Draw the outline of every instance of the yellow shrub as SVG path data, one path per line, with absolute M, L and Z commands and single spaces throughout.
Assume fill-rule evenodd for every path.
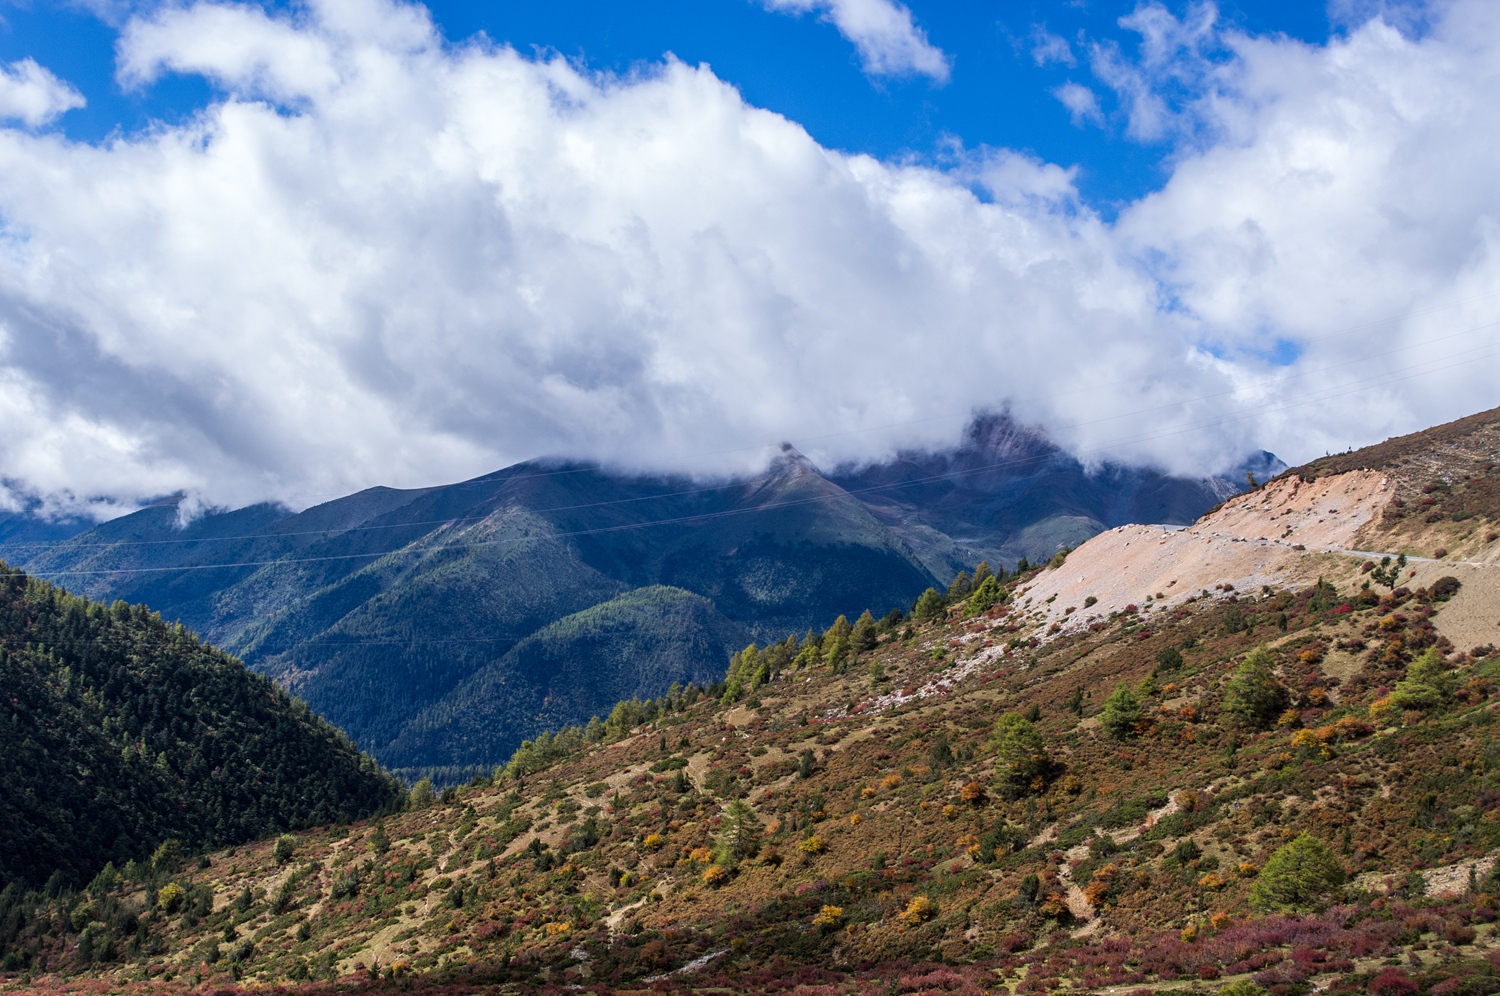
M 167 913 L 174 913 L 182 906 L 186 893 L 177 883 L 167 883 L 158 893 L 157 906 Z
M 862 821 L 862 816 L 857 813 L 852 813 L 849 818 L 849 822 L 851 826 L 858 826 Z
M 825 852 L 827 848 L 827 843 L 825 839 L 817 835 L 813 835 L 799 842 L 798 849 L 805 853 L 815 855 L 821 854 Z
M 915 897 L 910 901 L 905 909 L 897 918 L 901 925 L 907 927 L 915 927 L 932 918 L 934 912 L 931 901 L 927 897 L 919 895 Z
M 692 850 L 689 854 L 689 858 L 695 862 L 704 863 L 711 861 L 712 853 L 708 847 L 704 846 L 700 846 Z
M 1378 722 L 1385 718 L 1391 709 L 1391 699 L 1387 696 L 1378 698 L 1371 702 L 1369 709 L 1369 715 L 1372 721 Z
M 1198 929 L 1196 924 L 1190 924 L 1182 930 L 1180 936 L 1181 940 L 1187 943 L 1192 943 L 1197 939 Z
M 1211 872 L 1201 877 L 1198 884 L 1204 888 L 1212 890 L 1217 890 L 1223 887 L 1226 882 L 1215 873 Z
M 1211 916 L 1210 921 L 1211 926 L 1216 930 L 1222 930 L 1231 923 L 1233 918 L 1227 912 L 1217 912 Z
M 821 928 L 835 928 L 842 922 L 844 912 L 841 907 L 830 905 L 824 905 L 819 913 L 812 918 L 812 925 Z
M 665 837 L 660 833 L 654 832 L 646 835 L 643 841 L 643 845 L 648 849 L 653 850 L 659 850 L 665 843 Z
M 901 774 L 891 774 L 882 779 L 880 784 L 883 789 L 892 789 L 902 784 L 903 780 Z
M 773 820 L 765 826 L 764 831 L 767 836 L 773 836 L 781 831 L 782 825 L 781 821 L 777 820 Z
M 705 884 L 712 887 L 717 887 L 727 882 L 729 878 L 729 873 L 722 867 L 718 865 L 711 865 L 703 874 L 702 879 Z
M 1309 748 L 1317 746 L 1320 742 L 1320 737 L 1312 730 L 1303 729 L 1295 732 L 1291 739 L 1291 746 L 1295 749 Z
M 558 936 L 569 933 L 572 929 L 571 922 L 553 922 L 544 925 L 544 931 L 550 936 Z
M 1239 865 L 1237 871 L 1240 877 L 1245 878 L 1252 878 L 1259 874 L 1260 869 L 1258 865 L 1248 862 L 1244 862 Z
M 860 796 L 863 799 L 868 799 L 872 798 L 876 795 L 876 791 L 873 787 L 866 786 L 861 789 Z
M 957 816 L 960 810 L 956 805 L 950 803 L 944 805 L 942 812 L 945 817 L 949 819 L 952 819 Z

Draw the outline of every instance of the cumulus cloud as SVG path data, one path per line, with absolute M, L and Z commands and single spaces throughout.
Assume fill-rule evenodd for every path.
M 942 51 L 930 43 L 924 31 L 916 25 L 910 9 L 895 0 L 763 0 L 769 10 L 797 13 L 818 12 L 859 50 L 865 71 L 874 75 L 922 75 L 940 83 L 946 83 L 950 75 L 950 61 Z
M 1007 404 L 1086 456 L 1147 460 L 1178 471 L 1216 470 L 1262 444 L 1293 460 L 1492 405 L 1500 234 L 1486 138 L 1496 130 L 1500 24 L 1483 1 L 1454 5 L 1432 32 L 1413 40 L 1377 19 L 1324 46 L 1211 32 L 1197 48 L 1226 52 L 1170 110 L 1183 141 L 1165 187 L 1106 221 L 1080 202 L 1070 170 L 1004 149 L 963 155 L 943 170 L 826 150 L 795 123 L 749 104 L 709 70 L 672 61 L 625 78 L 592 75 L 560 59 L 533 58 L 484 42 L 445 44 L 421 8 L 376 0 L 320 0 L 291 15 L 215 3 L 163 8 L 124 27 L 117 56 L 121 81 L 140 86 L 169 71 L 205 74 L 225 95 L 193 120 L 91 145 L 0 127 L 0 477 L 14 494 L 78 500 L 189 490 L 216 504 L 275 498 L 300 506 L 376 483 L 410 486 L 448 481 L 549 452 L 648 468 L 730 473 L 757 465 L 766 446 L 789 438 L 825 464 L 951 441 L 973 409 Z M 1135 56 L 1148 88 L 1174 71 Z
M 32 128 L 43 126 L 67 111 L 85 106 L 85 100 L 78 91 L 30 58 L 0 66 L 0 119 L 19 121 Z

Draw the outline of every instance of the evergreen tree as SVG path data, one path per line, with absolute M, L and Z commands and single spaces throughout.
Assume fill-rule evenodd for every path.
M 1000 717 L 996 722 L 989 742 L 996 755 L 995 774 L 996 787 L 1006 798 L 1014 799 L 1030 793 L 1043 791 L 1053 769 L 1053 762 L 1047 751 L 1043 737 L 1033 724 L 1020 714 L 1012 712 Z
M 998 602 L 1004 602 L 1006 595 L 1005 590 L 1001 588 L 995 577 L 989 576 L 976 586 L 969 598 L 966 607 L 966 614 L 975 615 L 986 611 Z
M 722 828 L 714 850 L 714 862 L 727 870 L 733 870 L 741 860 L 755 855 L 759 850 L 762 825 L 754 810 L 741 799 L 733 799 L 726 808 Z
M 836 673 L 841 673 L 851 650 L 850 640 L 852 628 L 844 615 L 840 615 L 829 629 L 823 634 L 824 660 Z
M 1139 700 L 1125 684 L 1121 683 L 1106 702 L 1100 717 L 1102 727 L 1108 734 L 1116 739 L 1125 739 L 1136 734 L 1136 725 L 1143 716 Z
M 1452 699 L 1455 683 L 1454 677 L 1436 648 L 1429 648 L 1409 666 L 1405 677 L 1397 683 L 1389 699 L 1393 707 L 1404 710 L 1429 710 L 1441 707 Z
M 1322 841 L 1304 832 L 1274 853 L 1263 868 L 1251 892 L 1251 903 L 1262 911 L 1303 912 L 1313 910 L 1330 898 L 1345 880 L 1345 872 L 1330 848 Z
M 1263 646 L 1256 649 L 1236 670 L 1226 690 L 1222 708 L 1246 727 L 1261 728 L 1269 726 L 1286 709 L 1289 697 L 1287 690 L 1275 677 L 1272 669 L 1274 662 L 1268 650 Z
M 878 637 L 876 623 L 868 608 L 857 620 L 851 632 L 850 644 L 854 653 L 863 653 L 874 649 L 878 644 Z
M 944 614 L 944 604 L 942 596 L 933 588 L 928 588 L 918 599 L 914 606 L 912 615 L 921 622 L 931 622 L 941 619 Z

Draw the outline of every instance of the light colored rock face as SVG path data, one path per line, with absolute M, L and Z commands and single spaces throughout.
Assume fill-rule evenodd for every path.
M 1376 519 L 1393 494 L 1391 481 L 1379 472 L 1357 471 L 1305 483 L 1294 477 L 1279 480 L 1257 491 L 1235 497 L 1214 513 L 1187 528 L 1137 525 L 1119 527 L 1096 536 L 1069 555 L 1062 567 L 1045 572 L 1018 595 L 1018 603 L 1061 625 L 1065 633 L 1132 605 L 1155 612 L 1184 602 L 1208 589 L 1210 596 L 1221 593 L 1226 582 L 1236 590 L 1258 590 L 1262 585 L 1295 586 L 1311 583 L 1319 576 L 1341 577 L 1357 570 L 1358 559 L 1349 553 L 1361 528 Z M 1084 602 L 1091 595 L 1099 601 L 1086 609 Z
M 1278 480 L 1257 491 L 1234 497 L 1216 512 L 1189 529 L 1195 534 L 1265 541 L 1288 546 L 1301 544 L 1311 549 L 1352 549 L 1359 529 L 1378 516 L 1394 494 L 1394 485 L 1385 474 L 1373 471 L 1355 471 L 1306 483 L 1294 476 Z

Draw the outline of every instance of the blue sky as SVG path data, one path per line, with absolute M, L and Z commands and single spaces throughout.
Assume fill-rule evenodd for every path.
M 427 6 L 450 43 L 481 34 L 525 52 L 557 52 L 591 70 L 623 74 L 672 54 L 690 64 L 707 63 L 755 104 L 799 122 L 824 146 L 891 159 L 910 158 L 941 164 L 955 140 L 970 149 L 987 146 L 1025 150 L 1049 162 L 1077 167 L 1079 191 L 1104 214 L 1164 182 L 1170 143 L 1127 138 L 1118 102 L 1089 72 L 1088 46 L 1111 41 L 1130 53 L 1139 47 L 1140 36 L 1117 23 L 1137 8 L 1135 0 L 914 2 L 907 5 L 931 43 L 951 57 L 952 78 L 940 83 L 918 74 L 867 74 L 853 46 L 824 17 L 773 12 L 754 0 L 563 0 L 479 3 L 439 0 Z M 167 74 L 146 87 L 123 93 L 114 76 L 114 47 L 123 8 L 108 6 L 103 20 L 84 4 L 32 0 L 5 9 L 0 59 L 33 58 L 79 89 L 89 103 L 60 117 L 55 126 L 72 139 L 96 142 L 119 130 L 128 132 L 193 113 L 216 96 L 214 88 L 197 75 Z M 1331 31 L 1329 13 L 1318 4 L 1285 2 L 1235 3 L 1218 3 L 1219 22 L 1225 28 L 1323 43 Z M 1069 81 L 1096 88 L 1107 118 L 1078 126 L 1052 92 Z M 1036 58 L 1039 28 L 1068 42 L 1072 61 Z M 1166 6 L 1181 17 L 1192 6 L 1179 0 Z

